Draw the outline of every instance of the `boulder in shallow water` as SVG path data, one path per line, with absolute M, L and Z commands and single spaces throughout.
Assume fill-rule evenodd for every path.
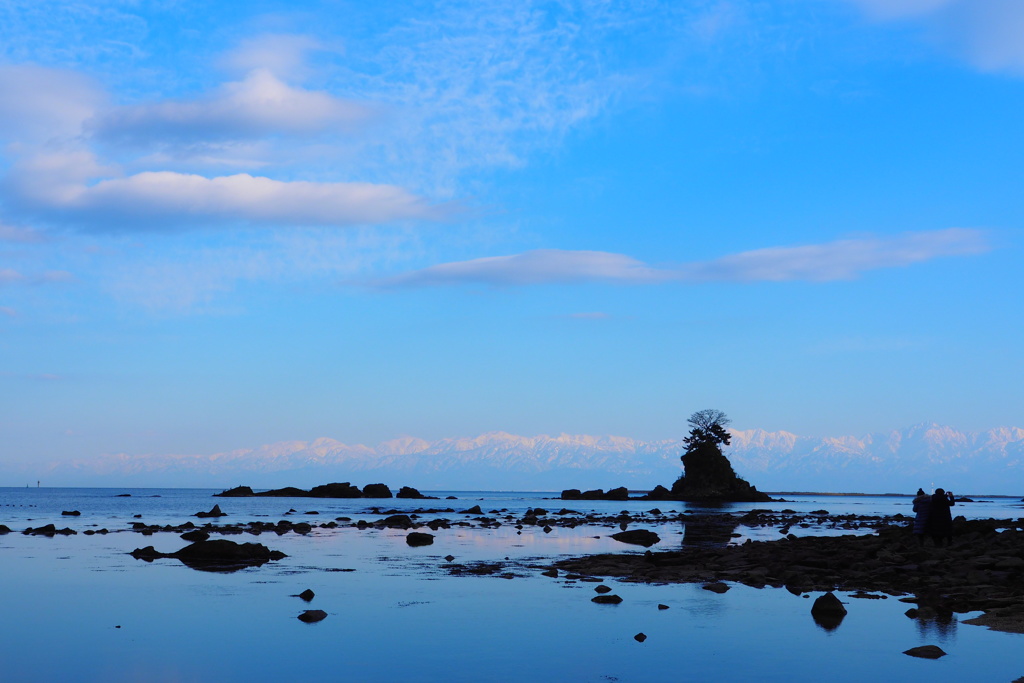
M 327 613 L 322 610 L 306 610 L 296 618 L 306 623 L 313 623 L 321 621 L 327 617 Z
M 435 537 L 431 534 L 419 532 L 410 532 L 406 537 L 406 543 L 411 547 L 418 547 L 432 545 Z
M 649 547 L 661 541 L 660 537 L 654 532 L 644 529 L 636 529 L 634 530 L 622 531 L 612 535 L 611 538 L 624 543 Z
M 180 539 L 190 542 L 204 541 L 210 539 L 210 535 L 208 532 L 197 529 L 181 534 Z
M 931 659 L 937 659 L 948 654 L 936 645 L 926 645 L 912 648 L 903 652 L 904 654 L 915 657 Z
M 395 497 L 405 499 L 435 499 L 435 497 L 427 496 L 420 493 L 417 489 L 403 485 Z
M 844 616 L 848 613 L 842 602 L 832 592 L 828 592 L 823 595 L 818 597 L 814 602 L 811 610 L 812 614 L 831 615 L 837 615 Z
M 603 594 L 595 596 L 591 600 L 592 602 L 600 604 L 620 604 L 623 600 L 620 596 L 613 594 Z
M 311 601 L 315 597 L 315 593 L 310 589 L 307 589 L 302 592 L 296 596 L 307 602 Z
M 726 592 L 730 589 L 729 585 L 722 582 L 713 582 L 702 585 L 703 590 L 704 589 L 718 594 L 722 594 Z
M 82 515 L 80 511 L 75 510 L 73 511 L 62 511 L 62 516 L 78 516 Z
M 206 512 L 197 512 L 194 516 L 201 518 L 220 517 L 227 515 L 219 508 L 219 504 L 215 504 L 215 505 L 210 511 Z

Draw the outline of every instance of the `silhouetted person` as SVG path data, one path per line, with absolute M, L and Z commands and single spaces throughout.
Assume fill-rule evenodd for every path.
M 919 544 L 923 546 L 931 504 L 931 496 L 925 493 L 923 489 L 919 488 L 912 502 L 915 517 L 913 525 L 913 533 Z
M 953 492 L 947 492 L 939 487 L 932 496 L 926 524 L 927 533 L 931 535 L 936 546 L 941 546 L 945 539 L 947 546 L 952 544 L 952 518 L 950 509 L 955 503 Z

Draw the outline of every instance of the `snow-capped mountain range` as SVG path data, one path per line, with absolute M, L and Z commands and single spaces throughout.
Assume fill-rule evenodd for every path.
M 524 437 L 495 431 L 472 438 L 452 438 L 433 441 L 404 437 L 373 446 L 349 445 L 327 437 L 309 441 L 288 441 L 208 455 L 108 455 L 7 472 L 18 486 L 23 475 L 55 485 L 146 486 L 229 486 L 244 484 L 255 487 L 308 486 L 331 481 L 350 481 L 358 485 L 381 481 L 394 487 L 405 485 L 434 490 L 481 489 L 532 490 L 626 486 L 639 490 L 669 484 L 680 474 L 681 441 L 673 440 L 647 442 L 623 437 L 574 435 Z M 897 492 L 940 486 L 960 492 L 1024 494 L 1024 428 L 1004 427 L 981 432 L 963 432 L 935 424 L 922 424 L 903 430 L 857 437 L 809 438 L 782 431 L 732 430 L 732 444 L 724 450 L 739 474 L 765 491 Z

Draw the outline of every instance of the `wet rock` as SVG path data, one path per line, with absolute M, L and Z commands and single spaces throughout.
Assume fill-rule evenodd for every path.
M 937 659 L 948 654 L 936 645 L 926 645 L 912 648 L 903 652 L 904 654 L 915 657 L 930 659 Z
M 322 610 L 306 610 L 296 618 L 306 623 L 313 623 L 321 621 L 327 617 L 327 613 Z
M 311 601 L 315 597 L 315 593 L 310 589 L 306 589 L 296 596 L 307 602 Z
M 544 576 L 555 578 L 559 577 L 559 573 L 557 569 L 551 568 L 540 573 Z
M 75 510 L 73 511 L 62 511 L 62 516 L 78 516 L 82 515 L 80 511 Z
M 645 641 L 647 637 L 644 633 L 640 632 L 641 633 L 637 633 L 634 637 L 634 640 L 641 643 Z
M 644 529 L 634 529 L 636 530 L 623 531 L 612 535 L 611 538 L 623 543 L 638 545 L 645 547 L 649 547 L 661 541 L 660 537 L 654 532 Z
M 271 550 L 261 544 L 251 543 L 241 544 L 225 539 L 197 541 L 173 553 L 164 553 L 157 551 L 151 546 L 135 550 L 130 553 L 133 557 L 147 561 L 162 558 L 175 558 L 191 568 L 204 571 L 229 572 L 252 566 L 259 566 L 271 560 L 277 560 L 287 557 L 284 553 Z
M 6 534 L 11 532 L 11 529 L 5 525 L 0 524 L 0 534 Z
M 659 609 L 657 610 L 665 610 L 669 609 L 669 606 L 664 604 L 658 604 L 657 608 Z
M 412 527 L 413 525 L 411 518 L 407 515 L 401 514 L 396 514 L 381 520 L 380 524 L 387 528 L 408 529 Z
M 454 561 L 455 557 L 449 554 L 443 558 L 448 562 L 450 563 L 450 562 Z M 555 570 L 556 572 L 558 571 L 556 570 Z
M 469 508 L 462 512 L 462 514 L 475 515 L 482 515 L 483 512 L 478 504 Z
M 418 547 L 432 545 L 435 537 L 431 534 L 419 532 L 410 532 L 406 537 L 406 543 L 411 547 Z
M 310 533 L 313 527 L 309 524 L 304 522 L 300 522 L 292 525 L 292 531 L 296 533 L 304 535 Z
M 602 584 L 595 587 L 595 592 L 602 594 L 608 593 L 612 591 L 610 587 Z
M 209 539 L 211 535 L 207 532 L 202 530 L 194 530 L 181 534 L 180 536 L 183 540 L 191 542 L 204 541 Z
M 706 443 L 697 446 L 683 455 L 682 459 L 685 473 L 672 485 L 671 494 L 673 499 L 687 501 L 721 500 L 726 501 L 765 502 L 773 500 L 736 475 L 729 461 L 716 444 Z
M 220 517 L 227 515 L 219 508 L 219 505 L 215 505 L 210 511 L 206 512 L 197 512 L 194 516 L 201 518 Z
M 417 489 L 403 485 L 395 497 L 405 499 L 437 499 L 432 497 L 421 494 Z
M 719 594 L 722 594 L 728 591 L 730 588 L 728 585 L 722 582 L 714 582 L 702 585 L 702 589 L 709 591 Z
M 600 604 L 620 604 L 623 600 L 620 596 L 613 594 L 604 594 L 602 595 L 598 595 L 592 598 L 591 601 Z
M 814 600 L 811 610 L 812 614 L 846 616 L 847 610 L 840 600 L 832 592 L 828 592 Z

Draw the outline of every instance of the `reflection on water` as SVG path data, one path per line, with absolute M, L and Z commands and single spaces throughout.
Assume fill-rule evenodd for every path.
M 682 545 L 686 547 L 724 547 L 730 543 L 738 525 L 738 520 L 729 515 L 719 514 L 696 514 L 687 516 L 684 525 Z
M 127 528 L 139 513 L 147 523 L 181 523 L 197 510 L 210 509 L 209 492 L 160 491 L 162 498 L 113 498 L 110 491 L 10 495 L 0 489 L 0 503 L 35 507 L 0 507 L 0 522 L 14 529 L 52 521 L 77 528 L 78 536 L 47 538 L 12 533 L 0 537 L 0 602 L 9 618 L 0 641 L 0 679 L 30 683 L 54 681 L 232 681 L 308 679 L 378 681 L 713 681 L 803 682 L 827 679 L 835 683 L 887 680 L 943 682 L 978 680 L 1008 681 L 1020 676 L 1020 636 L 958 626 L 955 618 L 912 620 L 902 614 L 910 606 L 895 600 L 858 600 L 841 594 L 849 613 L 838 630 L 826 631 L 809 618 L 812 602 L 782 590 L 735 585 L 721 596 L 692 585 L 647 585 L 604 579 L 624 601 L 615 607 L 593 605 L 594 583 L 541 576 L 540 570 L 559 556 L 601 552 L 644 552 L 609 539 L 619 525 L 517 530 L 513 527 L 438 529 L 433 547 L 409 548 L 402 530 L 316 529 L 307 536 L 262 534 L 260 542 L 290 557 L 231 573 L 197 572 L 167 558 L 147 565 L 127 554 L 143 543 L 136 532 L 86 536 L 80 532 L 94 523 L 115 530 Z M 656 548 L 728 543 L 735 527 L 712 510 L 695 508 L 681 529 L 679 521 L 645 525 L 665 539 Z M 295 501 L 222 500 L 229 522 L 281 516 Z M 545 503 L 541 496 L 458 494 L 465 502 L 452 504 L 459 511 L 485 497 L 483 508 L 507 508 L 514 514 Z M 501 562 L 515 568 L 513 579 L 479 576 L 451 577 L 445 569 L 448 554 L 458 563 Z M 322 519 L 372 517 L 363 501 L 316 501 Z M 649 510 L 651 502 L 573 503 L 603 514 Z M 937 642 L 951 655 L 937 662 L 906 657 L 903 650 Z M 311 628 L 295 619 L 308 608 L 325 610 L 329 617 Z M 835 501 L 809 500 L 781 505 L 807 511 L 836 506 Z M 157 533 L 155 546 L 176 549 L 177 537 Z M 394 501 L 393 508 L 412 512 L 424 501 Z M 61 509 L 81 509 L 80 519 L 60 522 Z M 879 500 L 876 508 L 890 515 L 899 501 Z M 657 503 L 666 513 L 681 513 L 687 506 Z M 317 594 L 309 605 L 295 596 L 307 588 Z M 724 509 L 738 517 L 745 508 L 733 505 Z M 632 638 L 641 631 L 648 636 L 642 644 Z

